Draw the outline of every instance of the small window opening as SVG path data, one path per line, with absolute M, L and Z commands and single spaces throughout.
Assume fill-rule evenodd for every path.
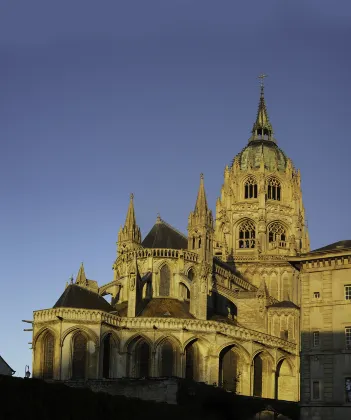
M 313 347 L 318 347 L 320 344 L 320 336 L 319 331 L 314 331 L 313 334 Z
M 320 292 L 314 292 L 313 294 L 315 299 L 319 299 L 320 297 Z

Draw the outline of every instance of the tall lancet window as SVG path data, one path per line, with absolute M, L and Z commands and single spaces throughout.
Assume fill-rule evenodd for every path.
M 246 179 L 244 187 L 245 191 L 245 199 L 256 198 L 257 198 L 257 183 L 254 177 L 250 176 Z
M 279 181 L 275 178 L 270 178 L 268 182 L 267 198 L 273 200 L 281 201 L 281 185 Z
M 82 333 L 79 333 L 74 336 L 73 345 L 72 368 L 72 379 L 85 379 L 86 364 L 87 350 L 87 340 Z
M 45 335 L 44 342 L 44 355 L 43 374 L 43 378 L 46 379 L 52 379 L 53 377 L 54 354 L 54 339 L 53 335 L 49 332 Z
M 255 226 L 253 222 L 249 220 L 246 220 L 240 224 L 239 229 L 239 236 L 238 247 L 241 249 L 246 249 L 255 248 Z
M 160 280 L 159 295 L 162 296 L 169 296 L 170 294 L 170 287 L 171 273 L 169 268 L 167 264 L 163 265 L 160 271 Z

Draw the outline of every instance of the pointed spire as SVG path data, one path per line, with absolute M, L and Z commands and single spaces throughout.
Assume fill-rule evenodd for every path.
M 208 208 L 205 190 L 204 185 L 204 176 L 201 172 L 200 177 L 200 184 L 197 198 L 194 213 L 203 214 L 207 214 L 208 210 Z
M 80 267 L 79 270 L 76 280 L 76 284 L 81 284 L 86 285 L 87 283 L 87 279 L 85 273 L 83 262 L 82 262 Z
M 249 141 L 259 140 L 263 140 L 276 141 L 273 137 L 273 129 L 271 124 L 269 120 L 264 94 L 264 78 L 268 76 L 262 74 L 258 77 L 261 81 L 260 84 L 260 97 L 257 115 L 256 120 L 253 126 L 252 131 L 252 136 Z
M 130 195 L 130 200 L 126 218 L 125 225 L 127 227 L 133 229 L 134 226 L 136 226 L 136 220 L 134 208 L 134 195 L 132 192 Z

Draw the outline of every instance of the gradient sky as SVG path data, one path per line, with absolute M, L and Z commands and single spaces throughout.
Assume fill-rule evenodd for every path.
M 125 217 L 130 193 L 134 193 L 137 220 L 144 236 L 154 224 L 158 211 L 164 220 L 186 233 L 188 213 L 195 204 L 200 172 L 204 173 L 209 203 L 213 210 L 222 183 L 224 168 L 247 143 L 256 114 L 259 95 L 257 75 L 263 71 L 269 75 L 266 81 L 266 101 L 278 144 L 301 170 L 303 191 L 312 248 L 351 238 L 350 210 L 351 38 L 351 4 L 349 0 L 269 0 L 265 1 L 201 0 L 59 0 L 0 0 L 0 187 L 1 191 L 0 246 L 1 255 L 0 276 L 0 354 L 21 377 L 26 364 L 31 365 L 30 334 L 23 331 L 22 319 L 32 319 L 32 310 L 52 307 L 72 273 L 76 274 L 82 260 L 88 277 L 102 284 L 112 280 L 112 264 L 115 259 L 117 232 Z

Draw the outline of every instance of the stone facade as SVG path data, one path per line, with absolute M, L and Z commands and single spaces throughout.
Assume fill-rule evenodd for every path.
M 292 264 L 300 270 L 302 300 L 301 298 L 301 402 L 303 419 L 349 419 L 351 414 L 351 248 L 338 244 L 303 255 L 292 260 Z
M 295 401 L 299 400 L 300 294 L 297 272 L 288 261 L 296 255 L 310 250 L 302 198 L 300 173 L 277 145 L 268 117 L 262 86 L 257 116 L 248 144 L 225 169 L 223 186 L 217 203 L 215 220 L 208 206 L 202 174 L 195 208 L 189 215 L 187 237 L 158 217 L 155 225 L 143 241 L 136 220 L 133 195 L 130 200 L 125 224 L 119 231 L 113 281 L 99 287 L 97 282 L 87 279 L 82 266 L 75 283 L 68 286 L 54 308 L 35 311 L 33 325 L 33 376 L 61 380 L 136 377 L 178 377 L 218 385 L 240 394 Z M 110 307 L 101 296 L 111 296 Z

